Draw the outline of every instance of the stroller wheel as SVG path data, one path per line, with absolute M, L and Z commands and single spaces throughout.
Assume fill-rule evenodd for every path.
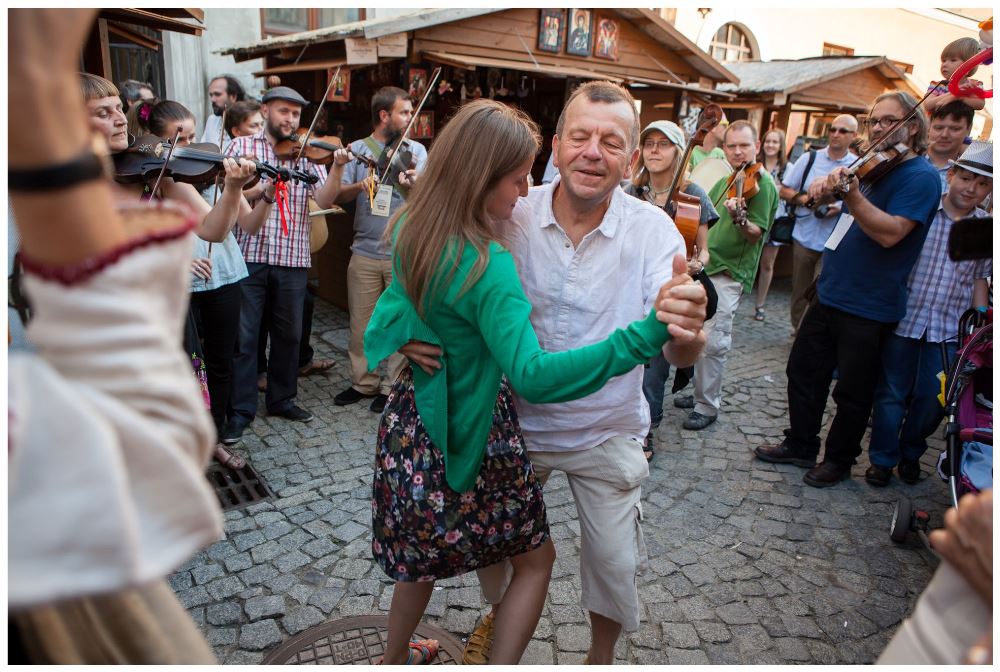
M 907 535 L 910 530 L 913 517 L 913 511 L 911 503 L 908 499 L 902 498 L 897 503 L 893 515 L 890 527 L 890 538 L 895 542 L 900 543 L 906 540 Z

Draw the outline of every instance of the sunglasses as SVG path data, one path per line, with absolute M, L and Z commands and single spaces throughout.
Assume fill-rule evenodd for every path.
M 856 132 L 852 130 L 847 128 L 833 127 L 829 130 L 831 134 L 851 134 Z

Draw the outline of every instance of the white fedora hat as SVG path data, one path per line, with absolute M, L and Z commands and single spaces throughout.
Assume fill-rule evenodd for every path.
M 977 174 L 991 178 L 993 177 L 993 147 L 991 142 L 973 141 L 957 161 L 950 161 L 951 166 L 956 166 Z

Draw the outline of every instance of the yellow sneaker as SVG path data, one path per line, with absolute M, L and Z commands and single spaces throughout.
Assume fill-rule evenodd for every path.
M 484 665 L 488 663 L 493 641 L 494 625 L 494 615 L 492 611 L 482 617 L 468 639 L 463 654 L 462 662 L 466 665 Z

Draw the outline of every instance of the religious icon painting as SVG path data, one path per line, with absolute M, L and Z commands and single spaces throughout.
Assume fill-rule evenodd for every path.
M 409 95 L 411 99 L 420 100 L 423 96 L 426 90 L 428 79 L 428 74 L 426 69 L 418 68 L 410 68 L 408 81 L 409 83 Z
M 593 42 L 593 11 L 588 9 L 570 9 L 567 30 L 566 50 L 567 54 L 582 56 L 590 56 Z
M 562 49 L 565 24 L 565 9 L 542 9 L 540 11 L 537 46 L 538 50 L 554 53 L 559 53 Z
M 337 77 L 331 89 L 328 100 L 332 102 L 349 102 L 350 96 L 351 70 L 342 67 L 338 74 L 335 68 L 328 69 L 328 76 L 332 77 L 337 73 Z
M 430 139 L 434 137 L 434 111 L 421 111 L 418 115 L 413 127 L 411 135 L 414 139 Z
M 596 57 L 611 60 L 618 60 L 619 56 L 618 50 L 619 42 L 619 25 L 617 20 L 606 17 L 599 16 L 596 21 L 596 25 L 595 29 L 596 39 L 593 55 Z

